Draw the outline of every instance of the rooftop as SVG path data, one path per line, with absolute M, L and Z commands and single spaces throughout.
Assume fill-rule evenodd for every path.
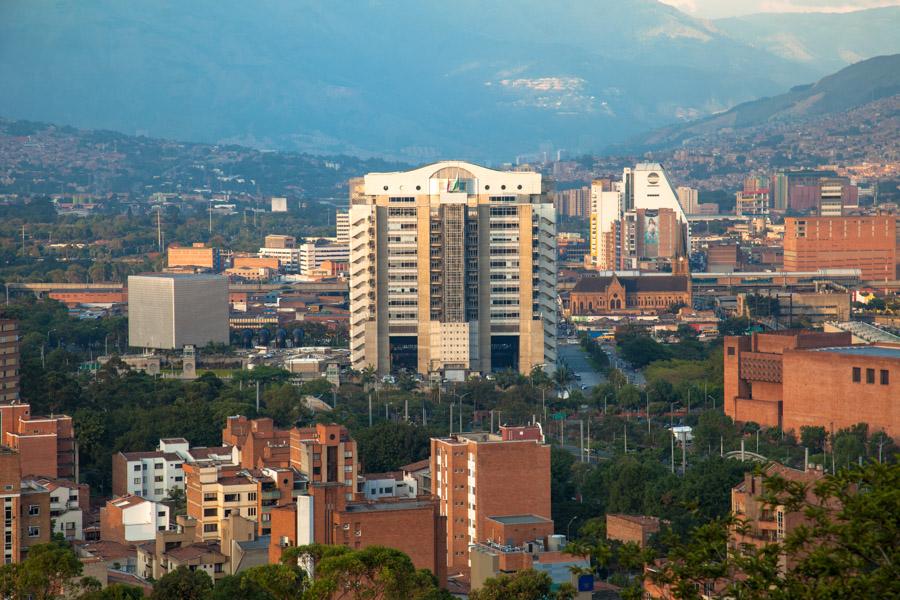
M 515 515 L 493 516 L 487 517 L 490 519 L 505 525 L 515 525 L 537 523 L 552 523 L 552 520 L 532 514 L 526 514 L 524 515 Z
M 407 500 L 403 501 L 386 501 L 363 503 L 346 504 L 346 512 L 357 512 L 386 511 L 399 510 L 407 510 L 418 509 L 426 507 L 432 507 L 433 503 L 429 501 Z
M 874 345 L 856 345 L 852 346 L 829 347 L 813 349 L 809 351 L 822 352 L 829 352 L 838 354 L 864 356 L 886 358 L 900 360 L 900 346 Z

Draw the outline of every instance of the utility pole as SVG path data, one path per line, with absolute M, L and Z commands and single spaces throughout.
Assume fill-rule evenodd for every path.
M 648 437 L 650 436 L 651 432 L 650 413 L 649 392 L 645 392 L 646 401 L 647 407 L 647 411 L 646 415 L 647 417 L 647 421 Z
M 587 452 L 588 462 L 591 463 L 591 436 L 590 432 L 591 418 L 589 418 L 587 424 Z
M 675 438 L 674 431 L 670 430 L 671 444 L 671 471 L 674 475 L 675 469 L 675 462 L 674 451 L 675 453 L 674 438 Z
M 404 399 L 404 419 L 407 423 L 409 421 L 408 406 L 408 399 Z
M 580 459 L 583 464 L 584 461 L 584 423 L 583 419 L 579 419 L 580 437 Z
M 628 449 L 627 448 L 627 423 L 624 428 L 624 452 L 627 456 Z
M 452 400 L 449 404 L 450 409 L 449 428 L 449 435 L 453 436 L 452 435 L 453 415 L 453 405 Z
M 368 405 L 369 421 L 369 425 L 371 428 L 373 424 L 372 407 L 372 393 L 370 389 L 368 396 Z
M 424 402 L 423 400 L 422 411 L 422 421 L 423 427 L 427 427 L 427 420 L 426 407 Z
M 157 216 L 158 250 L 161 254 L 162 251 L 162 244 L 161 221 L 161 206 L 157 208 Z
M 256 409 L 258 415 L 260 408 L 260 383 L 257 379 L 256 384 Z

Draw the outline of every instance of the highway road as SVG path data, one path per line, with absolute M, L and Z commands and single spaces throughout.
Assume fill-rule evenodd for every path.
M 594 370 L 586 355 L 579 344 L 561 343 L 558 348 L 559 359 L 567 364 L 576 374 L 580 376 L 580 380 L 573 382 L 572 387 L 576 389 L 584 384 L 589 389 L 604 382 L 605 378 L 602 374 Z

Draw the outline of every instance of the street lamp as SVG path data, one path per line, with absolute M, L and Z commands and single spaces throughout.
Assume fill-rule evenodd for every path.
M 571 525 L 575 520 L 579 518 L 578 515 L 571 517 L 567 525 L 566 531 L 567 529 L 566 539 L 569 540 L 570 538 L 570 529 Z

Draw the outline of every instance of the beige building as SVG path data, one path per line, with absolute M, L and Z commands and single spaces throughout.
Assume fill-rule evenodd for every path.
M 196 537 L 200 541 L 209 541 L 221 539 L 222 520 L 232 515 L 244 517 L 253 521 L 258 521 L 259 497 L 259 482 L 237 467 L 229 467 L 218 465 L 207 466 L 198 464 L 185 464 L 187 511 L 188 515 L 196 520 L 198 529 Z
M 556 364 L 556 215 L 539 172 L 494 171 L 469 163 L 447 161 L 404 172 L 372 173 L 351 181 L 350 242 L 351 360 L 355 369 L 373 366 L 380 374 L 401 368 L 462 378 L 466 373 L 511 369 L 527 373 L 535 366 Z

